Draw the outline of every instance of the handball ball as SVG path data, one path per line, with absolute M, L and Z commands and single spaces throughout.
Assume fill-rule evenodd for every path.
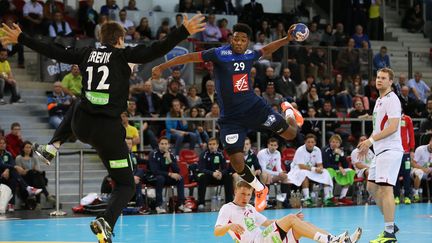
M 309 34 L 309 30 L 307 26 L 306 25 L 302 23 L 298 23 L 291 26 L 292 29 L 293 27 L 292 35 L 293 39 L 298 42 L 301 42 L 307 39 Z

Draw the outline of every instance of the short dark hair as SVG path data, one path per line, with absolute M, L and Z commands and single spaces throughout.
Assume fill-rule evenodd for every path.
M 236 32 L 240 32 L 245 33 L 249 38 L 252 34 L 252 31 L 250 27 L 246 24 L 240 23 L 233 25 L 233 33 Z
M 12 131 L 15 127 L 21 127 L 20 123 L 16 122 L 15 122 L 13 123 L 12 123 L 10 128 L 11 128 Z
M 314 139 L 315 143 L 317 140 L 317 139 L 316 135 L 315 135 L 311 133 L 307 134 L 305 137 L 305 141 L 311 138 Z
M 273 142 L 276 142 L 277 144 L 278 140 L 276 138 L 272 137 L 268 139 L 267 144 L 269 144 Z
M 176 14 L 176 19 L 178 17 L 182 17 L 183 19 L 183 15 L 181 14 Z
M 112 45 L 113 46 L 117 44 L 119 39 L 120 38 L 125 36 L 125 29 L 119 24 L 116 22 L 110 21 L 106 23 L 104 23 L 101 27 L 101 43 L 104 44 Z
M 217 138 L 213 137 L 211 137 L 210 139 L 209 137 L 208 144 L 210 141 L 214 141 L 218 144 L 219 144 L 219 140 Z
M 165 136 L 163 136 L 159 138 L 158 143 L 158 144 L 163 140 L 165 140 L 169 142 L 169 139 Z

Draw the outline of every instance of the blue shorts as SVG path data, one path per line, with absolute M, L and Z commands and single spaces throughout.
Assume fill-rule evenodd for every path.
M 267 129 L 279 134 L 286 130 L 289 127 L 286 121 L 281 114 L 276 112 L 262 99 L 247 111 L 245 111 L 237 116 L 228 118 L 226 117 L 219 119 L 220 133 L 220 139 L 224 147 L 229 154 L 232 151 L 243 151 L 244 143 L 247 133 L 253 130 L 260 130 Z

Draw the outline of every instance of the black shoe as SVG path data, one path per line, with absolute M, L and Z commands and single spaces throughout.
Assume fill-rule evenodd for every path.
M 98 243 L 112 243 L 112 230 L 111 228 L 105 220 L 104 218 L 97 218 L 90 223 L 90 227 L 92 231 L 96 236 L 98 240 Z
M 36 143 L 34 144 L 33 145 L 33 150 L 37 156 L 38 155 L 46 164 L 50 165 L 51 161 L 55 158 L 57 152 L 57 148 L 53 147 L 55 146 L 50 144 L 44 145 L 40 145 Z

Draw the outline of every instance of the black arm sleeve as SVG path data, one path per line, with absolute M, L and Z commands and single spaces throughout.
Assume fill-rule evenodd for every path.
M 18 42 L 47 57 L 64 63 L 71 64 L 80 64 L 83 60 L 87 51 L 87 48 L 77 49 L 72 49 L 66 50 L 52 43 L 51 44 L 45 43 L 30 37 L 24 33 L 21 33 L 18 38 Z
M 149 47 L 143 45 L 139 45 L 135 47 L 131 48 L 126 48 L 124 53 L 126 58 L 127 62 L 134 63 L 144 63 L 149 62 L 153 60 L 166 54 L 178 44 L 189 36 L 189 33 L 186 28 L 182 25 L 183 26 L 174 30 L 169 34 L 167 36 L 164 40 L 158 41 L 154 43 Z

